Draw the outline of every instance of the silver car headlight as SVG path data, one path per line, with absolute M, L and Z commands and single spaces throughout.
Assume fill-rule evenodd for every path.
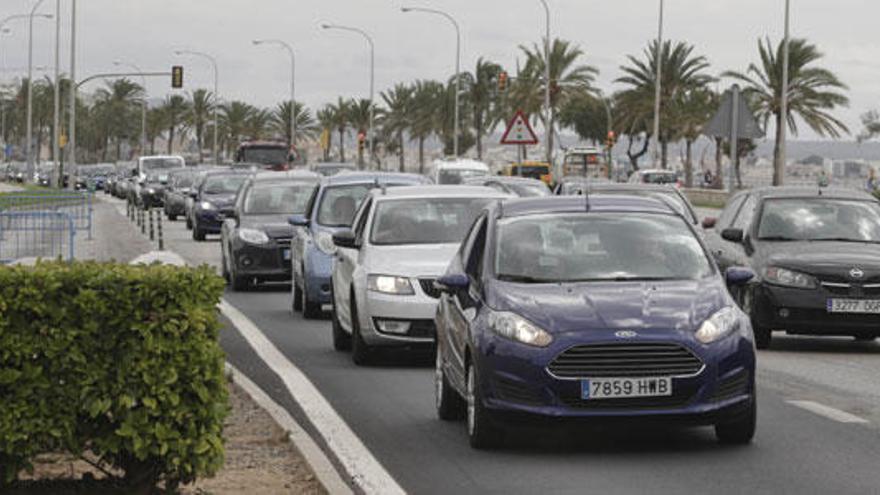
M 315 243 L 319 250 L 325 254 L 332 256 L 336 254 L 337 248 L 333 241 L 332 235 L 326 232 L 320 232 L 315 238 Z
M 414 295 L 415 293 L 412 284 L 408 278 L 386 275 L 370 275 L 368 278 L 368 290 L 379 293 L 395 295 Z
M 809 275 L 791 270 L 770 266 L 764 269 L 764 280 L 770 283 L 786 287 L 805 289 L 815 289 L 817 286 L 816 279 Z
M 489 328 L 495 333 L 501 336 L 514 341 L 531 346 L 538 347 L 547 347 L 552 343 L 553 339 L 551 335 L 525 319 L 513 313 L 507 312 L 490 312 L 488 319 Z
M 702 324 L 695 334 L 697 340 L 704 344 L 709 344 L 720 340 L 738 329 L 745 323 L 746 315 L 736 308 L 731 306 L 722 309 L 715 313 Z
M 215 209 L 214 205 L 207 201 L 205 201 L 200 203 L 200 205 L 201 209 L 206 210 L 211 210 Z
M 260 230 L 243 228 L 238 231 L 240 239 L 249 244 L 261 245 L 269 243 L 270 239 L 266 233 Z

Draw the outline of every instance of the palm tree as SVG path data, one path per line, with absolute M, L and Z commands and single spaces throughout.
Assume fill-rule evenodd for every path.
M 202 152 L 204 143 L 205 129 L 213 117 L 214 105 L 214 94 L 204 89 L 197 89 L 190 94 L 189 105 L 189 111 L 187 117 L 187 124 L 194 130 L 197 144 L 198 154 L 198 163 L 202 162 Z
M 474 73 L 465 75 L 469 81 L 468 98 L 471 104 L 472 116 L 472 124 L 475 132 L 477 153 L 478 159 L 483 160 L 483 137 L 493 131 L 501 120 L 500 115 L 493 103 L 499 75 L 503 72 L 502 66 L 496 63 L 485 60 L 481 57 L 477 61 Z
M 550 109 L 549 122 L 544 122 L 548 152 L 546 160 L 552 164 L 552 152 L 554 145 L 554 131 L 557 114 L 560 108 L 565 105 L 572 95 L 585 90 L 590 91 L 598 71 L 595 67 L 577 63 L 584 54 L 583 50 L 565 40 L 555 39 L 551 45 L 549 54 L 550 66 Z M 537 114 L 542 102 L 545 89 L 544 73 L 548 57 L 545 48 L 536 44 L 531 48 L 520 46 L 526 58 L 525 66 L 520 77 L 530 83 L 530 95 L 522 102 L 521 109 Z
M 107 139 L 115 139 L 117 160 L 122 160 L 121 153 L 121 146 L 123 141 L 127 141 L 139 135 L 139 110 L 142 100 L 146 95 L 143 87 L 127 79 L 119 79 L 107 83 L 106 87 L 98 90 L 96 94 L 99 103 L 103 108 L 107 119 L 108 131 Z
M 399 158 L 399 172 L 405 172 L 405 149 L 404 134 L 412 127 L 412 112 L 414 88 L 400 83 L 393 88 L 380 94 L 387 108 L 385 108 L 382 128 L 384 133 L 394 138 Z
M 147 137 L 150 147 L 149 153 L 152 155 L 156 155 L 155 146 L 156 140 L 161 136 L 165 129 L 165 122 L 168 120 L 163 107 L 150 109 L 147 114 Z
M 764 42 L 759 41 L 760 66 L 752 63 L 744 73 L 732 71 L 725 72 L 723 76 L 737 79 L 746 85 L 743 92 L 757 112 L 758 118 L 764 122 L 765 128 L 770 119 L 774 119 L 777 132 L 774 151 L 774 185 L 782 185 L 785 165 L 781 159 L 783 121 L 796 136 L 798 130 L 794 116 L 799 117 L 817 134 L 836 138 L 850 131 L 843 122 L 832 116 L 830 112 L 849 103 L 847 96 L 841 92 L 849 88 L 833 73 L 827 69 L 813 65 L 824 57 L 816 46 L 803 39 L 791 39 L 789 45 L 789 86 L 785 89 L 788 96 L 788 114 L 783 117 L 781 108 L 784 43 L 780 43 L 775 49 L 767 38 Z
M 183 131 L 185 128 L 186 117 L 190 110 L 190 106 L 187 100 L 181 95 L 171 95 L 166 98 L 162 107 L 165 118 L 165 126 L 168 131 L 167 151 L 168 155 L 172 153 L 176 134 Z
M 246 121 L 246 134 L 250 139 L 259 140 L 265 139 L 271 130 L 273 119 L 272 113 L 267 110 L 251 107 L 248 118 Z
M 239 101 L 233 101 L 227 104 L 221 105 L 219 118 L 227 152 L 230 154 L 234 152 L 233 148 L 239 144 L 247 132 L 248 123 L 254 110 L 252 106 L 246 103 Z
M 668 162 L 668 142 L 676 138 L 680 130 L 674 117 L 676 101 L 690 91 L 703 89 L 715 79 L 704 72 L 710 67 L 706 57 L 693 55 L 694 47 L 686 42 L 665 41 L 662 46 L 660 61 L 662 68 L 661 103 L 661 135 L 650 137 L 659 140 L 661 147 L 661 166 L 666 169 Z M 657 62 L 657 43 L 656 39 L 645 49 L 643 60 L 631 55 L 627 57 L 630 65 L 620 67 L 625 74 L 615 81 L 629 87 L 617 95 L 620 118 L 625 127 L 636 129 L 647 129 L 654 118 L 655 88 Z
M 323 161 L 327 163 L 330 159 L 330 153 L 332 146 L 332 136 L 335 125 L 334 121 L 335 115 L 332 106 L 328 105 L 319 110 L 317 114 L 318 126 L 321 130 L 322 135 L 327 132 L 327 142 L 325 147 L 323 147 Z
M 335 128 L 339 135 L 339 150 L 340 162 L 345 162 L 345 148 L 344 144 L 345 136 L 350 120 L 350 102 L 345 100 L 340 97 L 337 103 L 328 107 L 333 116 L 332 120 Z
M 290 101 L 284 101 L 276 106 L 272 114 L 272 123 L 277 134 L 285 136 L 286 142 L 291 146 L 297 147 L 297 143 L 293 143 L 291 124 L 291 105 Z M 297 142 L 301 139 L 314 139 L 316 135 L 316 131 L 315 122 L 309 109 L 301 102 L 295 102 L 295 122 L 297 134 Z
M 369 126 L 370 128 L 371 103 L 369 99 L 352 99 L 347 103 L 348 117 L 348 122 L 356 131 L 359 136 L 368 136 Z M 361 170 L 364 166 L 364 145 L 358 145 L 358 165 Z M 379 111 L 374 109 L 374 115 L 381 116 Z
M 419 168 L 420 173 L 424 173 L 425 160 L 424 151 L 425 141 L 433 135 L 439 133 L 443 125 L 440 117 L 442 108 L 444 104 L 446 91 L 444 85 L 439 81 L 417 81 L 413 88 L 411 111 L 412 117 L 409 133 L 412 138 L 418 141 Z

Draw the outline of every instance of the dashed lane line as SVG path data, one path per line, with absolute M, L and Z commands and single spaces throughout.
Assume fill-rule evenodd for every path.
M 841 423 L 850 424 L 866 424 L 870 421 L 847 412 L 819 403 L 811 401 L 793 400 L 789 400 L 787 403 L 821 416 Z

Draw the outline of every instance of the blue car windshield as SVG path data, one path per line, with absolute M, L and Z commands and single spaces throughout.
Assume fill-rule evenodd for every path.
M 712 264 L 693 232 L 680 217 L 666 215 L 652 214 L 582 213 L 576 214 L 537 215 L 499 221 L 495 265 L 496 277 L 500 280 L 529 283 L 668 280 L 699 280 L 713 273 Z

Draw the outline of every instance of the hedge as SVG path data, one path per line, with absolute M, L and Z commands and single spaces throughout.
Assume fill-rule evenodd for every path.
M 152 487 L 162 482 L 171 487 L 213 474 L 222 466 L 224 455 L 222 427 L 229 408 L 216 308 L 223 288 L 223 282 L 209 268 L 187 269 L 165 266 L 132 266 L 112 264 L 51 262 L 31 267 L 0 267 L 0 484 L 14 482 L 39 454 L 67 452 L 90 459 L 109 471 L 125 474 L 121 481 L 126 487 Z

